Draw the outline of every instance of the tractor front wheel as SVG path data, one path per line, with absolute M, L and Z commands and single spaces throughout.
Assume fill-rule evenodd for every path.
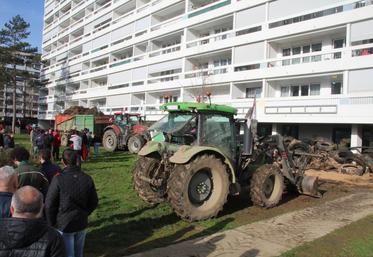
M 219 159 L 212 155 L 201 155 L 189 163 L 182 165 L 177 165 L 172 172 L 167 183 L 167 187 L 168 199 L 176 214 L 185 220 L 191 221 L 204 220 L 216 216 L 223 207 L 227 199 L 230 182 L 226 165 Z
M 284 190 L 284 178 L 279 168 L 274 165 L 267 164 L 258 168 L 253 174 L 250 185 L 250 189 L 251 199 L 254 204 L 264 207 L 269 208 L 276 206 L 280 201 L 282 197 Z
M 105 149 L 106 150 L 110 152 L 114 152 L 117 148 L 117 146 L 118 142 L 117 137 L 114 131 L 110 129 L 110 130 L 105 131 L 104 135 L 103 136 L 103 145 Z
M 129 138 L 127 146 L 130 153 L 137 154 L 143 146 L 144 146 L 145 142 L 144 138 L 140 135 L 134 135 Z
M 156 158 L 140 156 L 137 162 L 133 171 L 134 188 L 137 193 L 141 199 L 148 203 L 153 205 L 164 201 L 164 197 L 166 189 L 165 183 L 159 186 L 154 186 L 144 179 L 145 178 L 150 180 L 153 179 L 157 179 L 161 178 L 163 174 L 159 174 L 165 171 L 161 165 L 162 165 L 160 160 Z M 162 178 L 165 180 L 166 182 L 166 178 Z

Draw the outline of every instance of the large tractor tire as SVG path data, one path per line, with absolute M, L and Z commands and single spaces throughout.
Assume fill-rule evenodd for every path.
M 227 200 L 230 183 L 226 165 L 219 159 L 212 155 L 205 154 L 198 157 L 189 163 L 182 165 L 177 165 L 172 172 L 167 183 L 167 187 L 168 199 L 176 214 L 185 220 L 191 221 L 204 220 L 216 216 L 222 209 Z
M 276 206 L 280 201 L 282 197 L 284 190 L 284 178 L 279 168 L 274 165 L 267 164 L 258 168 L 253 174 L 250 185 L 250 189 L 251 199 L 254 204 L 263 207 L 270 208 Z
M 129 138 L 127 146 L 130 153 L 137 154 L 140 150 L 145 144 L 145 142 L 144 138 L 140 135 L 134 135 Z
M 164 196 L 166 191 L 166 187 L 165 182 L 161 187 L 156 187 L 152 185 L 148 182 L 140 178 L 143 177 L 153 179 L 156 171 L 159 167 L 161 172 L 164 170 L 160 167 L 161 163 L 159 159 L 154 158 L 150 157 L 146 157 L 140 156 L 137 162 L 133 171 L 134 187 L 135 190 L 141 199 L 148 203 L 153 205 L 164 201 Z
M 105 131 L 102 142 L 103 142 L 104 149 L 110 152 L 114 152 L 117 148 L 118 144 L 118 140 L 116 135 L 114 131 L 110 129 L 110 130 Z
M 68 144 L 69 138 L 67 134 L 62 134 L 61 139 L 61 146 L 65 146 L 64 147 L 68 146 Z

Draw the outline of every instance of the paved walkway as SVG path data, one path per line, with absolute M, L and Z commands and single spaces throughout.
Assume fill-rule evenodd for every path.
M 347 225 L 373 213 L 373 192 L 364 192 L 351 195 L 313 207 L 285 214 L 269 219 L 242 226 L 235 229 L 211 235 L 207 237 L 196 239 L 175 244 L 170 246 L 132 255 L 131 257 L 223 257 L 263 257 L 276 256 L 288 250 L 307 242 L 312 241 L 329 233 L 336 229 Z

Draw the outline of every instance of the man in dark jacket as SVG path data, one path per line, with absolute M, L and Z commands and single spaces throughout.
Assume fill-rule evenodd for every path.
M 51 162 L 51 151 L 48 149 L 43 149 L 39 154 L 39 160 L 41 164 L 41 166 L 39 170 L 48 180 L 48 181 L 50 184 L 53 178 L 53 177 L 60 173 L 61 173 L 61 168 L 57 165 Z
M 23 147 L 15 147 L 10 154 L 10 157 L 16 166 L 17 166 L 16 171 L 18 175 L 19 187 L 22 187 L 28 185 L 32 186 L 42 192 L 45 197 L 48 189 L 49 183 L 47 179 L 43 174 L 38 171 L 39 169 L 29 164 L 29 159 L 30 155 L 28 151 Z
M 14 192 L 17 190 L 18 186 L 18 182 L 17 175 L 14 170 L 11 166 L 4 166 L 0 168 L 0 219 L 2 218 L 11 217 L 10 210 L 11 200 Z
M 54 177 L 48 191 L 45 204 L 45 213 L 49 224 L 61 232 L 64 239 L 67 253 L 68 256 L 82 257 L 83 253 L 85 236 L 85 230 L 88 224 L 88 216 L 96 209 L 98 202 L 97 194 L 94 183 L 91 177 L 83 172 L 77 164 L 77 160 L 79 156 L 76 152 L 70 149 L 66 149 L 63 153 L 62 162 L 65 168 L 61 174 Z
M 36 257 L 65 257 L 66 255 L 63 240 L 60 234 L 54 229 L 48 226 L 45 221 L 41 218 L 43 205 L 42 201 L 43 197 L 39 191 L 29 185 L 16 191 L 12 198 L 11 208 L 12 218 L 6 218 L 0 219 L 0 257 L 6 257 L 10 256 L 15 257 Z

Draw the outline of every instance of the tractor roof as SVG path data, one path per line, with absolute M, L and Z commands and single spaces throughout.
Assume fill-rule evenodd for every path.
M 167 103 L 162 105 L 160 108 L 162 110 L 171 112 L 182 111 L 180 112 L 201 111 L 208 111 L 228 113 L 233 115 L 237 114 L 237 109 L 233 107 L 225 105 L 212 104 L 206 103 L 183 102 L 170 102 L 172 103 Z
M 135 116 L 141 116 L 141 114 L 139 113 L 130 113 L 118 111 L 113 113 L 115 114 L 113 115 L 120 115 Z

